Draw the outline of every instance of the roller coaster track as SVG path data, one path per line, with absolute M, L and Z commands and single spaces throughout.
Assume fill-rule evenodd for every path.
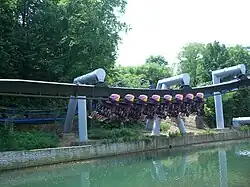
M 108 99 L 109 96 L 114 93 L 119 94 L 122 98 L 127 94 L 132 94 L 136 97 L 142 94 L 147 95 L 152 95 L 156 94 L 162 97 L 166 94 L 174 95 L 177 94 L 184 94 L 191 93 L 195 94 L 199 92 L 204 93 L 205 97 L 213 96 L 215 92 L 225 93 L 236 90 L 244 88 L 250 87 L 250 77 L 244 76 L 240 77 L 231 81 L 218 84 L 192 88 L 188 86 L 184 86 L 180 89 L 168 89 L 164 90 L 132 88 L 116 87 L 99 86 L 75 84 L 65 83 L 51 82 L 39 81 L 16 79 L 0 79 L 0 95 L 20 96 L 31 97 L 36 97 L 59 98 L 68 98 L 71 96 L 86 96 L 87 99 Z

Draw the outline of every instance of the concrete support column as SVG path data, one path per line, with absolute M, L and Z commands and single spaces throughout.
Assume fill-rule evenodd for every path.
M 64 132 L 66 133 L 71 131 L 72 130 L 73 122 L 74 115 L 77 107 L 77 99 L 73 96 L 71 96 L 71 98 L 68 104 L 67 112 L 65 120 L 64 128 Z
M 181 134 L 186 134 L 187 133 L 186 130 L 185 126 L 184 121 L 179 115 L 176 119 L 176 122 Z
M 151 134 L 152 135 L 159 135 L 160 133 L 160 127 L 161 119 L 157 117 L 156 117 L 154 121 L 153 122 L 153 128 Z
M 87 114 L 86 97 L 84 96 L 78 96 L 78 124 L 79 138 L 79 142 L 86 142 L 88 140 L 87 127 Z
M 216 92 L 213 94 L 215 94 L 214 98 L 215 106 L 216 119 L 217 129 L 224 129 L 224 117 L 223 113 L 222 96 L 218 94 L 220 94 L 220 92 Z M 220 82 L 220 78 L 215 75 L 212 76 L 213 82 L 213 84 L 219 84 Z

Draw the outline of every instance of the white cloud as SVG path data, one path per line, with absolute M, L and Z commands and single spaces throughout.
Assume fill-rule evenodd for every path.
M 150 55 L 162 55 L 171 63 L 176 62 L 176 57 L 178 53 L 185 44 L 191 42 L 200 42 L 207 43 L 216 40 L 228 45 L 240 44 L 245 45 L 250 44 L 250 26 L 248 23 L 248 10 L 250 6 L 250 0 L 175 0 L 128 0 L 128 4 L 126 14 L 124 18 L 126 22 L 130 24 L 132 29 L 128 34 L 123 36 L 123 44 L 120 45 L 119 56 L 117 62 L 125 66 L 130 65 L 136 65 L 144 63 L 146 58 Z

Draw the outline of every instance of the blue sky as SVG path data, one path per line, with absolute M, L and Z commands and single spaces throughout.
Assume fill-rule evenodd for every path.
M 248 13 L 250 6 L 250 0 L 128 0 L 127 10 L 125 15 L 123 18 L 127 23 L 131 25 L 132 29 L 128 34 L 122 36 L 123 40 L 119 47 L 117 63 L 126 66 L 143 64 L 148 56 L 153 55 L 163 55 L 170 64 L 177 62 L 176 58 L 178 53 L 185 44 L 191 42 L 198 42 L 207 43 L 216 40 L 227 45 L 236 45 L 234 44 L 250 45 L 250 25 L 249 23 L 250 17 Z

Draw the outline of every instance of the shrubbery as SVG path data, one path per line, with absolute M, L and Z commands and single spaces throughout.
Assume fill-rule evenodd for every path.
M 167 122 L 161 122 L 160 129 L 161 132 L 168 132 L 170 130 L 171 124 Z
M 89 129 L 88 133 L 88 137 L 91 139 L 98 140 L 103 140 L 106 142 L 122 142 L 133 141 L 144 140 L 148 140 L 151 138 L 144 134 L 140 131 L 141 127 L 142 124 L 127 122 L 129 123 L 112 123 L 108 124 L 97 122 L 95 122 L 91 124 L 94 125 Z
M 33 130 L 28 132 L 23 131 L 19 131 L 13 130 L 15 129 L 10 126 L 4 125 L 0 125 L 0 151 L 9 151 L 26 150 L 37 149 L 46 148 L 57 147 L 59 142 L 59 138 L 55 133 L 51 132 L 52 133 L 46 132 L 37 131 Z
M 224 116 L 225 126 L 230 127 L 232 123 L 232 118 L 237 117 L 244 117 L 249 116 L 250 112 L 250 100 L 249 89 L 244 89 L 246 90 L 242 90 L 235 92 L 230 93 L 223 95 L 223 108 Z M 215 128 L 216 126 L 216 122 L 214 102 L 214 99 L 215 98 L 211 97 L 207 99 L 205 109 L 205 117 L 204 119 L 206 124 L 211 128 Z
M 125 122 L 115 121 L 111 123 L 100 122 L 95 120 L 91 120 L 91 126 L 88 127 L 91 128 L 101 128 L 110 130 L 111 129 L 129 128 L 138 129 L 142 128 L 146 125 L 145 124 L 144 122 L 137 122 L 137 121 L 135 122 L 131 121 Z
M 250 130 L 250 126 L 248 125 L 243 125 L 239 127 L 239 130 L 242 131 L 249 131 Z
M 168 134 L 170 138 L 173 137 L 171 138 L 175 137 L 179 137 L 183 135 L 178 131 L 174 131 L 176 132 L 169 132 L 169 134 Z

